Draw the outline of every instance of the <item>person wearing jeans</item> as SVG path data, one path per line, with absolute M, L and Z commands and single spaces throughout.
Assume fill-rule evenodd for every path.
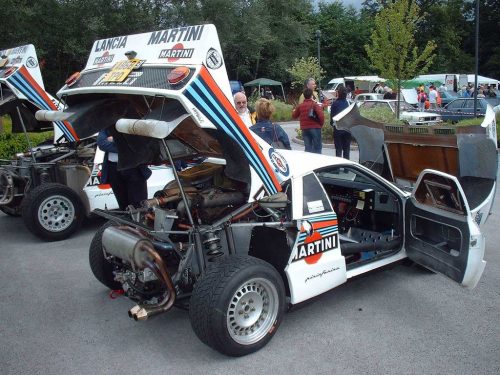
M 322 150 L 322 144 L 321 131 L 324 121 L 324 112 L 323 114 L 322 106 L 312 99 L 313 92 L 310 88 L 306 88 L 303 92 L 304 97 L 304 101 L 295 108 L 292 113 L 292 117 L 299 120 L 306 152 L 312 152 L 321 154 Z
M 351 133 L 345 130 L 338 129 L 334 125 L 334 141 L 336 156 L 339 157 L 343 157 L 349 160 L 350 153 Z M 348 94 L 344 88 L 339 88 L 337 98 L 332 104 L 330 114 L 332 118 L 345 109 L 350 106 L 346 98 Z M 333 121 L 331 121 L 331 122 L 333 126 Z

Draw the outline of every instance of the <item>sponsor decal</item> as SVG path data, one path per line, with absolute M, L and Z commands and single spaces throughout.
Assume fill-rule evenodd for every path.
M 102 164 L 94 164 L 94 166 L 89 179 L 86 186 L 96 186 L 101 184 L 102 166 Z
M 323 276 L 340 269 L 339 267 L 333 267 L 335 268 L 327 269 L 326 269 L 321 272 L 310 276 L 305 279 L 304 283 L 308 283 L 307 282 L 316 278 L 322 278 Z
M 24 54 L 27 52 L 28 46 L 26 45 L 27 46 L 22 46 L 18 47 L 8 50 L 7 51 L 6 55 L 15 54 Z
M 274 167 L 276 172 L 281 173 L 284 177 L 288 177 L 290 171 L 287 163 L 285 158 L 278 152 L 274 149 L 270 148 L 268 153 L 271 161 L 271 163 Z
M 180 42 L 195 41 L 200 40 L 203 33 L 203 24 L 198 26 L 190 26 L 160 31 L 156 31 L 151 33 L 150 38 L 147 44 L 150 45 L 154 44 L 171 43 Z
M 197 108 L 193 107 L 191 109 L 192 113 L 193 112 L 199 123 L 203 123 L 204 122 L 203 118 Z
M 94 61 L 93 65 L 96 65 L 101 66 L 105 64 L 110 63 L 114 60 L 115 55 L 113 54 L 109 54 L 109 51 L 105 51 L 102 56 L 96 57 Z
M 22 61 L 22 57 L 20 56 L 18 56 L 10 60 L 10 64 L 13 65 L 17 65 L 21 63 Z
M 114 49 L 118 49 L 125 48 L 127 43 L 127 36 L 123 36 L 125 37 L 116 37 L 97 41 L 96 44 L 94 52 L 99 52 Z
M 323 237 L 319 232 L 315 231 L 311 236 L 307 237 L 304 243 L 298 245 L 297 250 L 292 259 L 292 263 L 303 259 L 309 264 L 314 264 L 318 262 L 324 252 L 338 248 L 337 234 L 328 235 Z
M 34 68 L 38 66 L 38 62 L 37 61 L 34 57 L 31 56 L 27 58 L 26 65 L 29 68 Z
M 130 86 L 134 84 L 137 79 L 143 75 L 143 74 L 142 70 L 138 72 L 131 72 L 123 82 L 106 82 L 102 80 L 106 77 L 107 73 L 102 74 L 92 85 L 95 86 Z
M 192 48 L 184 48 L 183 43 L 179 43 L 175 45 L 170 49 L 163 49 L 160 53 L 159 58 L 167 58 L 169 63 L 170 62 L 175 62 L 182 58 L 191 58 L 193 55 L 194 49 Z
M 222 65 L 223 61 L 222 57 L 218 51 L 213 48 L 210 48 L 207 53 L 206 60 L 206 64 L 209 68 L 214 70 L 220 68 Z
M 482 219 L 483 213 L 479 211 L 478 211 L 475 216 L 474 221 L 478 224 L 476 225 L 480 225 Z

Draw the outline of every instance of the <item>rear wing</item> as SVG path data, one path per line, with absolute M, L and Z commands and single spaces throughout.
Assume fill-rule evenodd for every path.
M 86 65 L 76 81 L 62 87 L 57 95 L 61 97 L 78 93 L 90 93 L 116 91 L 122 89 L 124 93 L 157 89 L 158 94 L 165 94 L 167 76 L 165 67 L 174 68 L 178 66 L 185 66 L 195 70 L 203 66 L 207 67 L 217 84 L 229 101 L 233 101 L 224 61 L 217 33 L 214 25 L 204 24 L 149 32 L 145 33 L 121 36 L 98 40 L 94 42 Z M 139 61 L 133 66 L 128 72 L 125 63 L 132 61 Z M 145 74 L 149 76 L 147 82 L 142 82 Z M 153 75 L 150 69 L 158 69 Z M 142 71 L 137 70 L 142 67 Z
M 0 51 L 0 115 L 9 115 L 12 120 L 12 133 L 19 133 L 25 131 L 44 131 L 54 129 L 54 142 L 73 142 L 79 140 L 70 124 L 62 121 L 53 122 L 49 121 L 40 121 L 34 117 L 37 110 L 59 110 L 60 103 L 45 90 L 39 64 L 34 46 L 30 44 Z

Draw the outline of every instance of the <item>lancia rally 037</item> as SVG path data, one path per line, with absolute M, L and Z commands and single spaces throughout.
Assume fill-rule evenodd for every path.
M 188 308 L 192 328 L 201 341 L 219 352 L 232 356 L 247 355 L 265 346 L 277 331 L 287 307 L 315 297 L 344 283 L 350 278 L 407 258 L 470 288 L 476 285 L 484 269 L 485 238 L 480 229 L 489 212 L 497 179 L 489 166 L 480 171 L 467 168 L 456 175 L 426 168 L 403 188 L 392 181 L 395 175 L 384 172 L 389 179 L 368 167 L 378 163 L 374 155 L 386 148 L 382 130 L 351 121 L 352 130 L 357 136 L 378 140 L 375 146 L 361 152 L 365 165 L 344 159 L 304 152 L 275 149 L 249 131 L 235 110 L 219 41 L 215 26 L 204 24 L 95 41 L 86 66 L 74 83 L 65 85 L 57 94 L 69 105 L 63 112 L 53 112 L 71 122 L 79 137 L 88 136 L 105 127 L 116 127 L 121 167 L 145 163 L 163 162 L 178 166 L 182 160 L 197 160 L 198 164 L 190 168 L 173 168 L 174 181 L 167 183 L 139 208 L 123 215 L 96 209 L 97 214 L 110 219 L 94 236 L 89 249 L 90 266 L 96 278 L 109 289 L 121 291 L 136 304 L 127 312 L 134 320 L 146 320 L 175 306 Z M 459 179 L 482 182 L 484 196 L 472 204 Z M 485 132 L 465 140 L 485 152 L 497 152 L 489 135 Z

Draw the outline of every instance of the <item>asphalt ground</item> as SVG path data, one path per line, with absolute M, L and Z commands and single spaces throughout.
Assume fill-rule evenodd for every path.
M 478 286 L 472 290 L 463 289 L 442 276 L 424 271 L 418 267 L 399 264 L 355 279 L 287 313 L 273 340 L 260 351 L 242 358 L 232 358 L 221 355 L 200 342 L 192 331 L 187 312 L 176 308 L 147 322 L 135 322 L 128 317 L 127 311 L 134 304 L 125 298 L 110 299 L 108 290 L 93 277 L 88 264 L 88 247 L 94 233 L 103 222 L 99 219 L 88 220 L 81 231 L 68 240 L 50 243 L 41 242 L 26 230 L 20 218 L 13 218 L 0 213 L 0 374 L 272 374 L 500 374 L 500 230 L 500 204 L 498 198 L 493 212 L 483 229 L 487 239 L 485 259 L 488 263 Z

